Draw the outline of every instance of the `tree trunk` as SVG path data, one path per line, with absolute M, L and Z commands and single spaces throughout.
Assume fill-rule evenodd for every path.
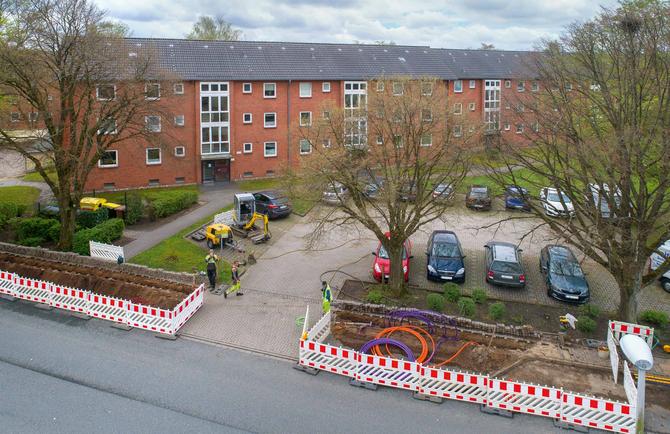
M 621 282 L 619 282 L 620 288 L 620 294 L 619 317 L 623 320 L 632 323 L 637 323 L 638 305 L 637 297 L 641 289 L 643 272 L 642 270 L 630 270 L 630 272 L 625 274 Z
M 403 244 L 398 245 L 390 245 L 388 250 L 390 262 L 389 281 L 390 289 L 394 296 L 398 297 L 405 294 L 405 286 L 403 264 Z
M 76 211 L 76 207 L 73 203 L 73 201 L 69 195 L 62 194 L 59 199 L 60 217 L 61 229 L 60 227 L 59 241 L 57 245 L 57 248 L 64 251 L 71 250 L 73 241 L 73 236 L 75 228 Z

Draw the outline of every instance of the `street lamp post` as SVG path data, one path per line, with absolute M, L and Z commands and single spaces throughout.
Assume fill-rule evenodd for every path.
M 624 336 L 620 339 L 620 346 L 625 356 L 638 370 L 637 399 L 636 407 L 637 411 L 637 421 L 636 432 L 639 434 L 644 434 L 644 417 L 645 395 L 645 377 L 646 371 L 650 370 L 653 366 L 653 357 L 650 349 L 646 342 L 638 336 L 629 334 Z

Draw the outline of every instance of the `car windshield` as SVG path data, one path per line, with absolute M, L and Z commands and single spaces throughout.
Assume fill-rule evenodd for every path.
M 325 193 L 338 194 L 342 193 L 344 189 L 344 187 L 342 186 L 334 186 L 330 185 L 332 186 L 327 186 Z
M 487 189 L 483 188 L 474 188 L 470 190 L 470 195 L 473 197 L 482 198 L 487 197 Z
M 516 187 L 508 187 L 508 193 L 514 196 L 528 195 L 528 191 L 524 188 L 514 186 Z
M 438 257 L 445 257 L 450 258 L 457 257 L 461 258 L 461 254 L 457 244 L 447 243 L 434 243 L 433 248 L 431 254 Z
M 389 256 L 383 245 L 381 246 L 380 247 L 378 253 L 378 257 L 382 259 L 389 259 Z M 403 246 L 402 258 L 403 260 L 406 259 L 406 250 Z
M 494 261 L 491 265 L 491 270 L 496 272 L 521 274 L 522 270 L 520 264 L 512 262 Z
M 442 193 L 447 192 L 451 190 L 451 186 L 448 184 L 440 184 L 435 188 L 435 192 Z
M 560 202 L 561 200 L 558 193 L 554 192 L 549 192 L 547 196 L 547 200 L 551 202 Z M 571 203 L 571 202 L 570 198 L 566 195 L 567 194 L 561 193 L 563 200 L 565 204 Z
M 563 275 L 565 276 L 582 277 L 584 276 L 581 268 L 578 263 L 574 262 L 564 261 L 556 261 L 552 262 L 550 267 L 553 274 Z

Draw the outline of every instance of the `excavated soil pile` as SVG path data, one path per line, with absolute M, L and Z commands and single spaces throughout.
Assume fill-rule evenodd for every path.
M 194 290 L 188 285 L 119 272 L 110 271 L 82 265 L 76 265 L 55 261 L 5 253 L 0 252 L 0 269 L 14 273 L 24 277 L 48 281 L 65 286 L 87 290 L 102 295 L 112 296 L 143 304 L 165 309 L 172 309 Z

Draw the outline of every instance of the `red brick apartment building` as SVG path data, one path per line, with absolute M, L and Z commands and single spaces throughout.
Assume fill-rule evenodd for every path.
M 520 109 L 508 101 L 518 101 L 521 93 L 536 91 L 539 87 L 527 65 L 528 52 L 436 49 L 423 46 L 397 46 L 235 41 L 204 41 L 131 38 L 130 47 L 151 45 L 158 52 L 159 65 L 176 78 L 153 85 L 154 95 L 171 114 L 169 120 L 156 116 L 146 121 L 157 135 L 166 134 L 166 140 L 159 139 L 160 145 L 128 140 L 111 149 L 89 176 L 87 190 L 118 189 L 236 180 L 272 176 L 279 173 L 290 164 L 295 166 L 304 156 L 298 140 L 291 141 L 291 128 L 303 120 L 320 116 L 325 102 L 344 109 L 349 94 L 365 94 L 378 91 L 373 78 L 400 76 L 439 78 L 447 90 L 448 104 L 456 123 L 461 115 L 465 121 L 480 120 L 488 130 L 498 131 L 508 141 L 522 141 L 524 125 L 515 123 L 513 114 Z M 459 125 L 454 123 L 455 133 L 459 132 Z

